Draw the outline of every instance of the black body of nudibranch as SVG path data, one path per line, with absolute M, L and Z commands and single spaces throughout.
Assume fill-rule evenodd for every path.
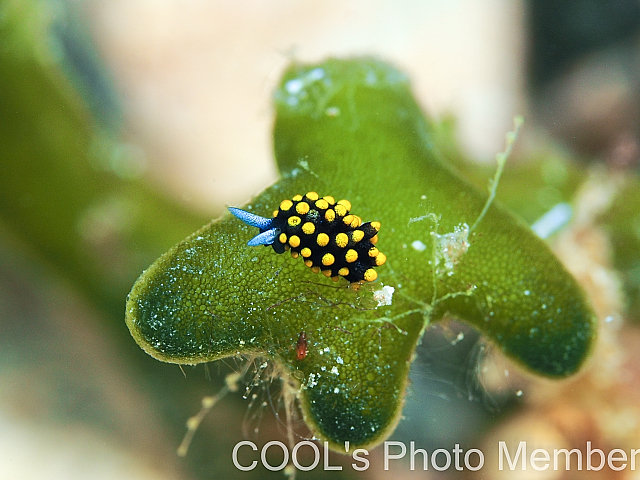
M 346 200 L 335 201 L 331 196 L 320 197 L 316 192 L 308 192 L 305 196 L 299 195 L 282 201 L 270 220 L 237 208 L 229 207 L 230 212 L 245 223 L 260 229 L 260 233 L 247 242 L 249 246 L 271 245 L 276 253 L 282 253 L 289 249 L 293 258 L 302 257 L 306 266 L 316 273 L 320 272 L 336 281 L 342 276 L 351 283 L 372 282 L 378 277 L 374 268 L 385 263 L 387 257 L 374 246 L 378 240 L 379 222 L 371 222 L 363 223 L 360 217 L 350 214 L 351 204 Z

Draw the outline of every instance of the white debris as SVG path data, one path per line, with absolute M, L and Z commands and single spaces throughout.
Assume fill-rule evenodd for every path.
M 416 240 L 412 242 L 411 245 L 413 249 L 420 252 L 424 251 L 427 247 L 426 246 L 423 242 L 419 240 Z
M 392 304 L 392 298 L 395 291 L 395 287 L 385 286 L 379 290 L 373 291 L 373 299 L 378 303 L 377 307 L 383 306 L 387 306 Z
M 470 229 L 468 224 L 464 223 L 454 226 L 454 231 L 446 234 L 434 234 L 436 245 L 436 265 L 444 264 L 444 268 L 449 276 L 453 275 L 455 266 L 466 252 L 470 246 L 468 239 Z

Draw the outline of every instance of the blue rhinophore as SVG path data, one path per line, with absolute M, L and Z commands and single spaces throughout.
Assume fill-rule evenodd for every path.
M 236 217 L 248 225 L 259 228 L 260 229 L 260 233 L 251 239 L 247 244 L 248 246 L 269 245 L 273 244 L 277 235 L 277 230 L 273 226 L 273 219 L 265 218 L 234 207 L 228 207 L 228 210 Z
M 272 228 L 257 235 L 250 240 L 247 244 L 248 246 L 269 245 L 273 244 L 275 240 L 278 233 L 276 229 Z
M 235 216 L 241 220 L 245 223 L 251 226 L 259 228 L 263 232 L 271 228 L 272 224 L 272 219 L 262 217 L 240 209 L 233 207 L 228 207 L 228 210 Z

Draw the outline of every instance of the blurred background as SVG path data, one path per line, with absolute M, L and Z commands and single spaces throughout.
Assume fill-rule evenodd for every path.
M 241 439 L 287 441 L 275 384 L 229 395 L 214 407 L 197 432 L 186 459 L 176 455 L 188 418 L 199 410 L 202 397 L 219 392 L 234 361 L 185 368 L 157 362 L 136 346 L 124 323 L 124 300 L 135 279 L 157 256 L 232 205 L 240 205 L 278 179 L 271 148 L 271 94 L 290 61 L 315 62 L 330 56 L 376 55 L 407 72 L 419 102 L 438 127 L 438 147 L 483 190 L 517 113 L 527 119 L 498 191 L 498 198 L 531 224 L 542 218 L 557 231 L 548 241 L 590 295 L 602 324 L 598 347 L 581 376 L 557 383 L 533 378 L 502 359 L 470 328 L 451 319 L 428 330 L 413 367 L 405 417 L 391 438 L 423 448 L 481 448 L 488 459 L 480 472 L 410 472 L 408 462 L 399 462 L 384 472 L 378 448 L 372 452 L 370 469 L 354 473 L 349 457 L 331 456 L 332 464 L 345 464 L 343 472 L 300 472 L 298 478 L 512 478 L 513 472 L 497 472 L 490 454 L 499 440 L 517 439 L 550 448 L 584 448 L 587 439 L 600 448 L 640 448 L 640 333 L 640 190 L 637 177 L 640 152 L 640 3 L 636 0 L 549 0 L 312 1 L 42 0 L 1 0 L 0 17 L 0 479 L 97 478 L 147 479 L 282 478 L 283 472 L 239 472 L 230 461 L 232 448 Z M 558 205 L 571 205 L 571 221 L 542 216 Z M 588 478 L 634 478 L 635 472 L 604 469 Z M 583 472 L 527 472 L 533 478 L 576 478 Z

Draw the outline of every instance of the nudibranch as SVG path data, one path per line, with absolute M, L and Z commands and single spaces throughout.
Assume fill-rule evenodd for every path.
M 295 195 L 291 200 L 286 199 L 281 202 L 278 209 L 273 212 L 273 219 L 265 218 L 237 208 L 229 207 L 230 212 L 248 225 L 259 228 L 260 233 L 247 242 L 248 246 L 271 245 L 277 254 L 290 250 L 292 258 L 302 257 L 306 266 L 316 273 L 320 272 L 336 281 L 341 277 L 354 284 L 371 282 L 377 279 L 377 272 L 373 269 L 385 263 L 387 257 L 376 248 L 380 223 L 375 221 L 363 223 L 361 218 L 350 213 L 351 205 L 348 200 L 336 200 L 330 196 L 321 197 L 315 192 L 307 192 L 305 196 Z

